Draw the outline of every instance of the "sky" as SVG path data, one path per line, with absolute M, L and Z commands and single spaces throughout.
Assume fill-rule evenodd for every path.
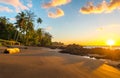
M 51 33 L 53 37 L 52 41 L 62 42 L 66 44 L 70 44 L 75 43 L 83 45 L 106 45 L 106 41 L 110 39 L 114 40 L 115 41 L 115 45 L 120 45 L 120 0 L 0 0 L 0 16 L 5 16 L 10 19 L 11 22 L 15 22 L 15 17 L 17 14 L 18 13 L 24 10 L 29 10 L 35 13 L 35 14 L 38 17 L 42 18 L 43 21 L 40 27 Z

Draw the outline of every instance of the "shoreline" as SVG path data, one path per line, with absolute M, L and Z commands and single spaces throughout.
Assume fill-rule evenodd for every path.
M 116 61 L 108 59 L 100 58 L 98 58 L 102 56 L 103 55 L 95 54 L 90 54 L 88 55 L 82 55 L 83 59 L 84 58 L 86 58 L 96 60 L 104 61 L 106 65 L 107 64 L 110 65 L 120 70 L 120 61 Z M 4 46 L 0 47 L 0 55 L 1 53 L 4 54 L 3 51 L 8 48 L 12 48 L 16 47 L 22 50 L 27 49 L 29 50 L 30 49 L 42 48 L 46 48 L 47 47 L 40 47 L 26 46 L 9 46 L 7 47 Z M 57 52 L 64 54 L 63 52 L 60 52 L 63 50 L 61 49 Z M 69 55 L 72 55 L 81 56 L 81 55 L 71 54 Z M 70 53 L 65 53 L 65 54 L 69 54 Z M 49 49 L 50 49 L 52 48 L 47 48 Z M 53 50 L 55 50 L 54 48 Z M 118 66 L 119 64 L 119 68 Z M 29 47 L 29 48 L 28 49 L 28 47 Z
M 108 65 L 103 61 L 90 59 L 86 58 L 83 58 L 83 56 L 71 55 L 72 54 L 59 53 L 60 49 L 53 49 L 41 47 L 28 47 L 28 49 L 21 49 L 21 52 L 17 54 L 0 54 L 0 73 L 0 77 L 5 78 L 35 78 L 59 78 L 57 77 L 64 78 L 104 78 L 102 77 L 109 78 L 119 78 L 120 74 L 120 70 L 112 66 Z
M 95 56 L 83 55 L 79 55 L 67 53 L 63 53 L 64 54 L 68 54 L 72 55 L 81 56 L 84 58 L 95 60 L 99 60 L 105 62 L 105 64 L 112 66 L 120 70 L 120 61 L 116 61 L 108 59 L 100 58 L 96 58 Z M 61 53 L 63 52 L 59 52 Z

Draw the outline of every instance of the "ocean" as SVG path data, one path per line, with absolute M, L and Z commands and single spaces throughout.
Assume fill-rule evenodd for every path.
M 120 49 L 120 46 L 85 46 L 82 48 L 99 48 L 112 49 Z

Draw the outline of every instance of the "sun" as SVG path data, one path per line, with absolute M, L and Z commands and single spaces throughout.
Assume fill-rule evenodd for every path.
M 107 45 L 112 46 L 115 44 L 115 41 L 111 39 L 110 39 L 106 41 Z

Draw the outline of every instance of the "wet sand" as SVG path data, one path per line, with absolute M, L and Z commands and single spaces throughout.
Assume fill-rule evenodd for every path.
M 94 59 L 84 58 L 81 56 L 71 55 L 69 54 L 59 53 L 57 49 L 53 50 L 53 49 L 44 48 L 32 47 L 28 47 L 28 49 L 22 49 L 20 53 L 16 54 L 0 54 L 0 78 L 120 78 L 120 70 L 117 69 L 104 63 L 104 61 L 96 60 Z

